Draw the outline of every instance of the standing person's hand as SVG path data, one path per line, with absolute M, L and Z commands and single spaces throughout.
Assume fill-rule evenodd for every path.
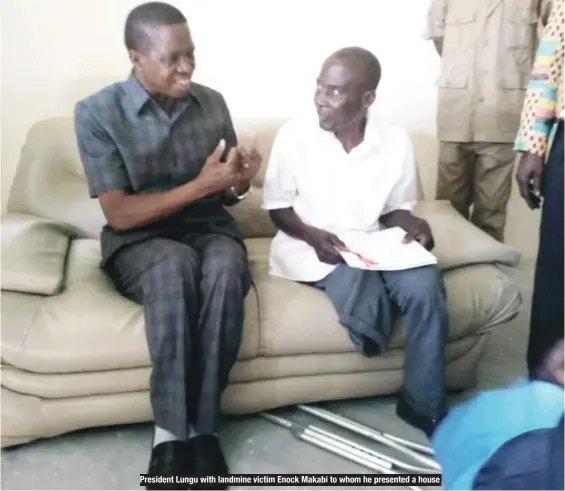
M 519 188 L 520 194 L 530 209 L 536 209 L 540 207 L 541 201 L 541 182 L 544 165 L 544 158 L 527 152 L 522 154 L 516 174 L 516 180 Z
M 222 139 L 212 154 L 209 155 L 198 177 L 205 186 L 212 192 L 224 191 L 237 185 L 240 177 L 239 161 L 239 156 L 236 148 L 230 149 L 225 162 L 220 161 L 226 146 L 226 142 Z

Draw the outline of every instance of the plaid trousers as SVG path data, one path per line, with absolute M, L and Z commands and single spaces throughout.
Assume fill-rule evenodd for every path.
M 167 238 L 154 238 L 128 246 L 116 252 L 105 268 L 119 291 L 126 297 L 143 306 L 147 338 L 152 367 L 150 383 L 150 394 L 155 424 L 182 439 L 189 437 L 191 425 L 200 434 L 216 433 L 219 422 L 221 395 L 227 384 L 229 373 L 236 360 L 240 344 L 244 320 L 244 299 L 251 286 L 251 276 L 245 247 L 233 238 L 218 234 L 191 234 L 177 241 Z

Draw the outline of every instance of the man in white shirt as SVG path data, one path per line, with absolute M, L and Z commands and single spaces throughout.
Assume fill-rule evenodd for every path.
M 319 75 L 314 102 L 318 113 L 286 122 L 276 136 L 266 174 L 263 205 L 279 230 L 273 241 L 270 256 L 270 274 L 309 284 L 324 291 L 332 302 L 357 351 L 366 356 L 379 356 L 386 350 L 397 311 L 404 317 L 407 333 L 404 388 L 397 404 L 397 414 L 404 420 L 429 435 L 447 411 L 444 383 L 444 347 L 447 328 L 447 318 L 443 284 L 437 266 L 428 266 L 409 270 L 384 272 L 355 269 L 345 264 L 338 249 L 345 246 L 339 238 L 346 233 L 373 233 L 388 227 L 401 227 L 407 234 L 407 239 L 416 240 L 429 249 L 433 247 L 432 234 L 427 222 L 410 214 L 417 198 L 417 174 L 412 145 L 406 133 L 392 124 L 377 120 L 368 110 L 374 101 L 381 71 L 379 62 L 373 54 L 361 48 L 340 49 L 326 60 Z

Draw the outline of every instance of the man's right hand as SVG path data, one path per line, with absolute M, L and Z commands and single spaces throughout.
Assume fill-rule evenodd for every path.
M 345 248 L 345 244 L 335 235 L 326 231 L 312 227 L 310 227 L 306 242 L 315 250 L 319 260 L 324 263 L 331 264 L 336 264 L 344 262 L 342 257 L 338 250 L 340 248 Z
M 222 139 L 211 155 L 207 158 L 198 178 L 204 185 L 208 189 L 212 192 L 224 191 L 234 186 L 238 183 L 239 177 L 238 153 L 236 148 L 230 149 L 225 162 L 220 161 L 223 154 L 227 143 Z
M 544 166 L 544 158 L 530 153 L 523 153 L 516 173 L 516 178 L 519 188 L 520 194 L 530 209 L 535 209 L 540 207 L 541 200 L 540 195 L 541 179 Z

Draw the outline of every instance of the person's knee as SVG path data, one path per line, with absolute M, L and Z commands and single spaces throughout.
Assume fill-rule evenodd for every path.
M 357 289 L 357 285 L 361 285 L 365 288 L 369 288 L 376 293 L 384 291 L 384 285 L 378 271 L 371 271 L 355 268 L 345 264 L 341 264 L 319 283 L 323 285 L 325 290 L 329 292 L 333 290 L 341 291 L 351 291 Z
M 244 248 L 234 240 L 226 239 L 215 245 L 208 253 L 202 267 L 203 283 L 208 284 L 217 284 L 219 281 L 228 286 L 233 285 L 240 285 L 246 282 L 249 275 L 247 255 Z
M 406 277 L 406 281 L 403 282 L 399 292 L 401 297 L 406 304 L 444 309 L 445 299 L 445 291 L 440 272 L 436 266 L 427 266 L 412 270 Z
M 183 244 L 167 244 L 157 252 L 151 274 L 148 279 L 148 286 L 153 290 L 160 292 L 170 292 L 171 289 L 175 289 L 183 285 L 191 285 L 195 286 L 200 280 L 201 265 L 198 256 L 195 251 Z

